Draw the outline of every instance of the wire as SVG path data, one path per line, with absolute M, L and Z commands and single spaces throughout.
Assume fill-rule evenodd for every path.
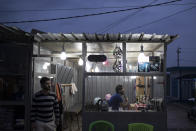
M 103 33 L 106 32 L 111 29 L 115 26 L 115 27 L 123 22 L 124 22 L 129 19 L 129 18 L 134 16 L 143 10 L 143 9 L 144 8 L 140 9 L 122 18 L 115 22 L 113 22 L 113 23 L 106 26 L 105 26 L 103 31 L 99 33 Z M 159 0 L 154 0 L 147 5 L 150 5 L 158 1 Z
M 128 32 L 133 31 L 146 26 L 149 25 L 156 23 L 171 17 L 179 14 L 190 10 L 196 7 L 196 6 L 193 6 L 193 7 L 183 10 L 177 12 L 167 16 L 161 18 L 150 22 L 136 27 L 123 31 L 122 33 L 124 33 Z
M 68 11 L 83 10 L 90 10 L 105 9 L 119 8 L 123 8 L 136 7 L 141 7 L 138 5 L 134 5 L 136 6 L 110 6 L 100 7 L 90 8 L 86 7 L 82 8 L 68 8 L 62 9 L 64 8 L 60 9 L 39 9 L 35 10 L 37 9 L 22 10 L 0 10 L 0 13 L 4 13 L 7 12 L 5 13 L 9 12 L 13 13 L 14 11 L 14 13 L 21 12 L 39 12 L 54 11 Z M 181 4 L 171 4 L 163 5 L 161 6 L 176 5 L 196 5 L 196 3 L 183 3 Z
M 95 32 L 98 32 L 101 31 L 100 33 L 103 33 L 113 28 L 115 25 L 117 25 L 123 22 L 123 21 L 126 21 L 128 18 L 135 15 L 137 12 L 139 12 L 139 11 L 134 12 L 118 20 L 119 21 L 114 22 L 106 26 L 102 29 Z M 102 30 L 102 31 L 101 31 Z
M 167 4 L 170 5 L 196 5 L 196 3 L 183 3 L 181 4 Z M 163 4 L 163 6 L 164 6 L 164 5 Z
M 182 1 L 183 0 L 172 0 L 174 1 L 165 2 L 152 5 L 149 6 L 149 5 L 139 7 L 131 8 L 126 9 L 118 10 L 111 11 L 98 13 L 90 14 L 83 15 L 73 16 L 67 17 L 57 18 L 47 19 L 31 20 L 18 21 L 14 21 L 0 22 L 2 24 L 7 24 L 16 23 L 14 24 L 21 23 L 25 23 L 40 22 L 49 21 L 62 20 L 69 19 L 78 18 L 85 17 L 94 16 L 108 14 L 120 12 L 123 12 L 133 10 L 144 8 L 159 6 L 171 3 Z
M 66 11 L 81 10 L 95 10 L 100 9 L 115 8 L 122 8 L 137 7 L 141 7 L 139 6 L 112 6 L 110 7 L 103 7 L 89 8 L 85 7 L 87 8 L 74 8 L 60 9 L 45 9 L 33 10 L 35 9 L 29 10 L 0 10 L 0 13 L 5 12 L 38 12 L 53 11 Z

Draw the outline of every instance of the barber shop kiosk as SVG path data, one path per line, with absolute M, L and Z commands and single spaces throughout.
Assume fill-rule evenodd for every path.
M 167 45 L 177 38 L 177 35 L 168 35 L 146 34 L 142 33 L 138 34 L 72 34 L 38 33 L 34 36 L 36 42 L 33 47 L 38 49 L 35 50 L 34 57 L 35 65 L 38 58 L 47 57 L 54 59 L 49 59 L 49 63 L 52 63 L 57 68 L 56 72 L 52 75 L 55 79 L 65 90 L 74 84 L 77 88 L 76 94 L 69 97 L 65 94 L 63 98 L 66 107 L 63 111 L 70 112 L 77 108 L 71 108 L 81 104 L 82 118 L 82 130 L 85 131 L 89 130 L 90 125 L 94 122 L 103 120 L 113 124 L 115 131 L 124 131 L 128 130 L 128 124 L 135 123 L 144 123 L 152 125 L 154 127 L 154 131 L 167 131 L 167 114 L 165 101 L 166 79 L 166 71 Z M 109 103 L 110 97 L 116 93 L 115 89 L 117 85 L 122 85 L 124 89 L 124 94 L 122 98 L 123 101 L 127 100 L 126 105 L 116 110 L 112 110 Z M 58 57 L 61 51 L 65 51 L 67 59 L 64 62 L 62 68 L 54 58 L 54 57 Z M 49 51 L 42 54 L 43 50 L 44 49 Z M 62 69 L 66 68 L 65 69 L 65 73 L 62 73 Z
M 1 122 L 0 129 L 14 130 L 30 130 L 30 112 L 32 95 L 36 92 L 40 90 L 40 78 L 45 76 L 50 78 L 52 84 L 51 91 L 56 92 L 58 100 L 62 102 L 61 115 L 62 128 L 67 125 L 71 131 L 73 122 L 71 117 L 76 117 L 78 128 L 84 131 L 93 130 L 95 124 L 102 122 L 111 127 L 111 130 L 120 131 L 128 131 L 132 124 L 141 123 L 151 125 L 155 131 L 167 131 L 167 114 L 165 97 L 167 88 L 166 83 L 166 70 L 167 46 L 179 36 L 177 35 L 168 35 L 146 34 L 142 33 L 134 34 L 89 34 L 85 33 L 77 34 L 72 33 L 68 34 L 62 33 L 47 33 L 37 30 L 32 30 L 32 34 L 26 33 L 19 29 L 1 25 L 1 47 L 0 58 L 2 62 L 0 68 L 1 72 L 0 85 L 2 94 L 0 99 L 1 111 L 6 115 L 1 116 Z M 119 96 L 121 103 L 118 109 L 114 110 L 111 106 L 111 102 L 112 96 L 116 94 L 116 85 L 121 85 L 125 92 Z

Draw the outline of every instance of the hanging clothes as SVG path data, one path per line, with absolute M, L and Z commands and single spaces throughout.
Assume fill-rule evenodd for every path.
M 75 84 L 76 83 L 71 83 L 71 85 L 72 85 L 70 89 L 70 93 L 71 95 L 75 95 L 75 94 L 78 90 Z
M 60 116 L 60 123 L 57 127 L 56 131 L 62 131 L 62 120 L 61 115 L 63 114 L 63 110 L 62 97 L 62 93 L 61 95 L 62 91 L 58 83 L 57 83 L 55 87 L 56 91 L 57 100 L 59 104 Z
M 59 84 L 57 82 L 56 87 L 56 93 L 58 102 L 62 101 L 61 89 L 60 88 Z

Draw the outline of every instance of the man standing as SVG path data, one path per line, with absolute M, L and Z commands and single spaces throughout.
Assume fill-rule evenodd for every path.
M 45 77 L 44 77 L 42 78 L 41 78 L 40 82 L 42 90 L 34 94 L 36 95 L 33 96 L 32 107 L 31 116 L 32 128 L 36 130 L 34 131 L 55 131 L 57 126 L 59 125 L 59 120 L 60 116 L 59 111 L 59 105 L 55 93 L 51 92 L 50 93 L 51 82 L 49 78 Z
M 116 88 L 116 94 L 115 94 L 111 97 L 109 101 L 109 105 L 111 106 L 113 110 L 117 110 L 120 108 L 118 107 L 123 107 L 127 105 L 128 104 L 123 104 L 123 100 L 121 96 L 123 95 L 125 98 L 125 102 L 127 102 L 128 101 L 124 94 L 124 89 L 122 85 L 117 85 Z

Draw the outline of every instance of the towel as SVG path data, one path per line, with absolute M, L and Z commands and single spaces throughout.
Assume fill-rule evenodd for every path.
M 71 94 L 74 95 L 75 95 L 75 94 L 78 90 L 75 84 L 76 83 L 70 83 L 72 84 L 71 89 Z

